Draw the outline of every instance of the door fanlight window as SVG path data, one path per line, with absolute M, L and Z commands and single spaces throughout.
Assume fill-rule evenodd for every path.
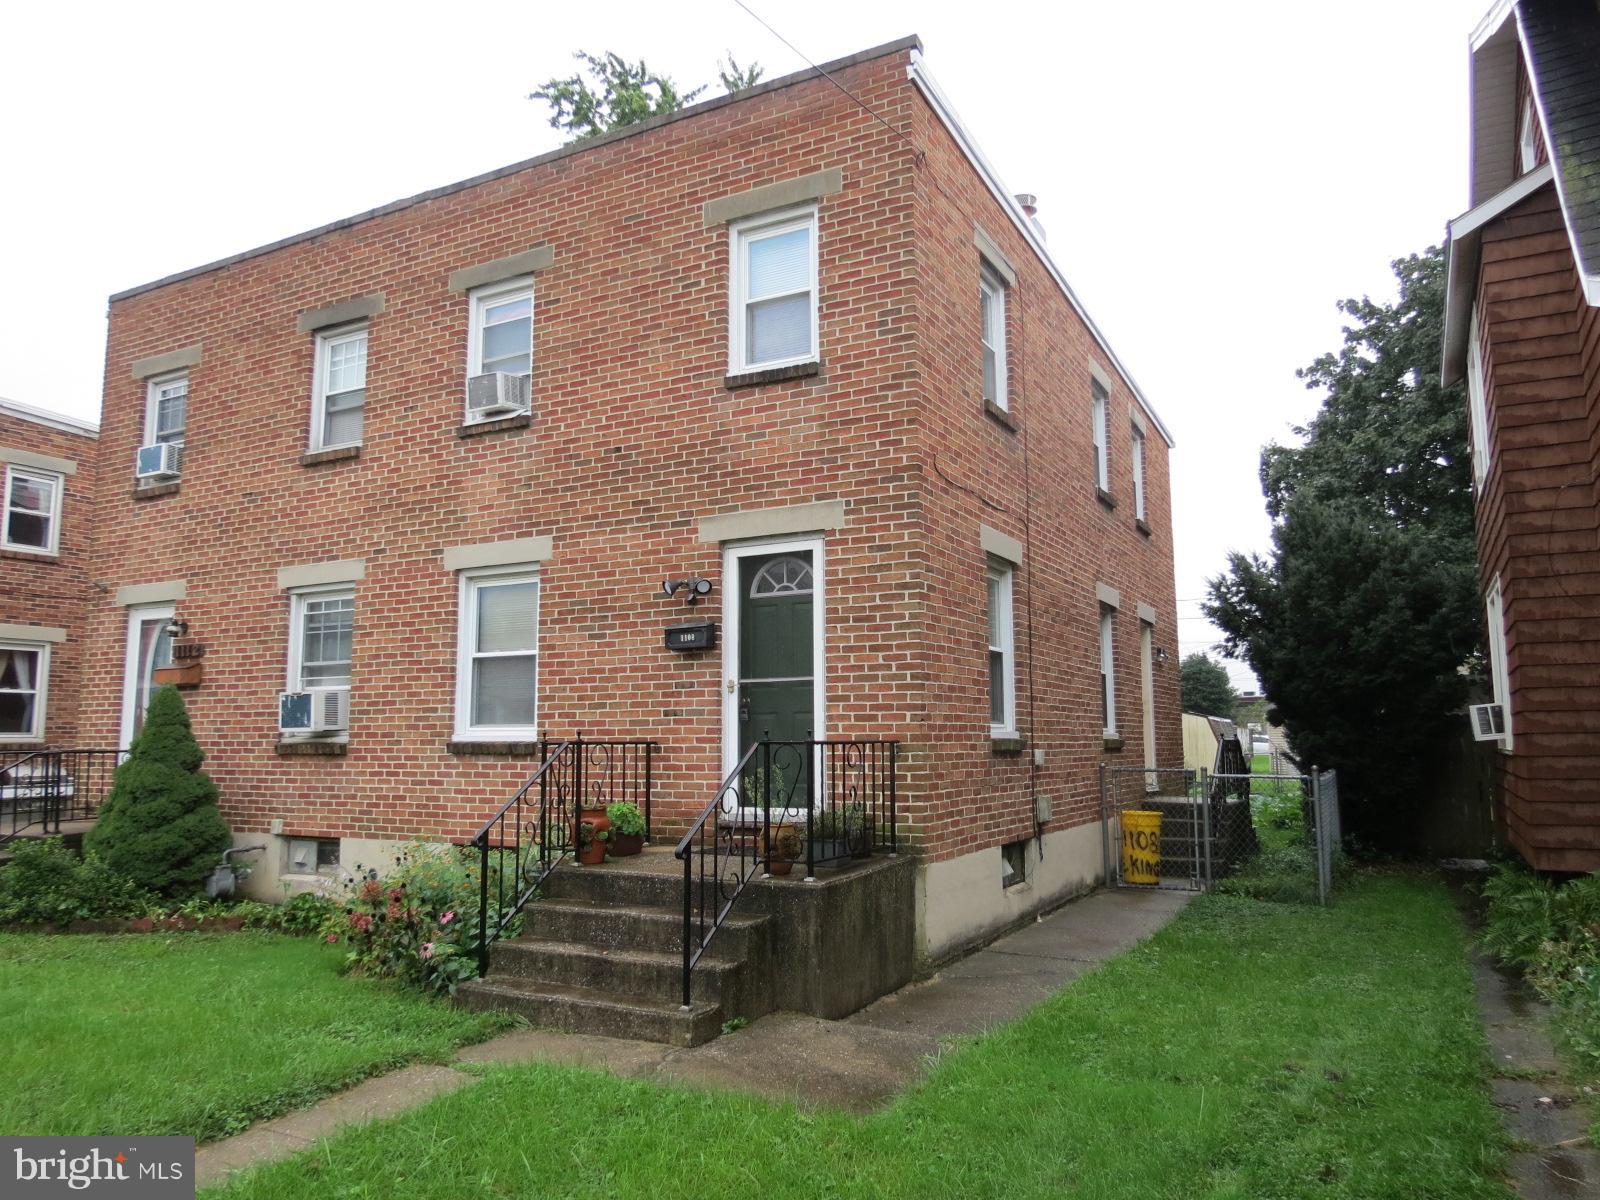
M 813 578 L 811 565 L 799 557 L 785 556 L 770 561 L 759 570 L 751 583 L 750 594 L 752 598 L 780 595 L 807 594 L 813 590 Z

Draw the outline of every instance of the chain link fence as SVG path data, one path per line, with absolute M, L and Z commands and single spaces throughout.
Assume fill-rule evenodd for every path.
M 1111 886 L 1196 891 L 1213 889 L 1259 898 L 1329 905 L 1332 899 L 1339 863 L 1340 829 L 1337 779 L 1333 772 L 1202 770 L 1102 766 L 1100 779 L 1105 878 Z M 1235 754 L 1222 761 L 1229 767 L 1243 764 Z

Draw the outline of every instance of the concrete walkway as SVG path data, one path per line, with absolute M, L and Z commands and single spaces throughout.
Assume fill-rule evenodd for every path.
M 974 1035 L 1015 1018 L 1089 970 L 1160 929 L 1189 901 L 1191 893 L 1102 891 L 1077 901 L 951 964 L 926 981 L 910 985 L 840 1022 L 780 1012 L 700 1046 L 683 1050 L 655 1043 L 531 1029 L 515 1031 L 461 1051 L 457 1064 L 548 1062 L 602 1069 L 623 1077 L 649 1077 L 690 1086 L 747 1091 L 792 1101 L 862 1112 L 880 1106 L 917 1080 L 953 1037 Z M 198 1149 L 197 1185 L 219 1184 L 231 1171 L 296 1154 L 348 1125 L 396 1115 L 475 1081 L 475 1076 L 451 1066 L 415 1066 L 365 1082 L 306 1109 L 255 1126 L 233 1137 Z M 782 1073 L 772 1071 L 773 1061 L 786 1064 Z

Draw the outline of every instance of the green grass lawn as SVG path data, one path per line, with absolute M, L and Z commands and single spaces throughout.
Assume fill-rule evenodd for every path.
M 6 1029 L 0 1091 L 0 1131 L 8 1135 L 193 1134 L 204 1141 L 237 1131 L 252 1121 L 299 1107 L 345 1085 L 415 1060 L 441 1060 L 457 1045 L 481 1039 L 502 1022 L 367 980 L 339 976 L 340 951 L 309 938 L 249 933 L 122 936 L 0 934 L 0 1006 Z
M 948 1055 L 922 1085 L 885 1110 L 863 1118 L 550 1066 L 492 1068 L 484 1081 L 396 1119 L 351 1131 L 297 1158 L 257 1169 L 212 1194 L 235 1200 L 302 1200 L 313 1197 L 708 1197 L 1092 1197 L 1098 1200 L 1333 1198 L 1360 1200 L 1510 1197 L 1496 1177 L 1504 1146 L 1485 1083 L 1489 1057 L 1473 1009 L 1461 926 L 1442 886 L 1420 879 L 1366 876 L 1355 880 L 1336 909 L 1321 910 L 1217 896 L 1200 897 L 1159 936 L 1069 987 L 1019 1021 Z M 804 1059 L 806 1047 L 785 1045 L 770 1069 Z

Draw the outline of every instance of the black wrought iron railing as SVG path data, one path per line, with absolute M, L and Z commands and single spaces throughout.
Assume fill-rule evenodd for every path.
M 47 836 L 63 833 L 63 824 L 93 819 L 111 787 L 116 766 L 128 755 L 124 749 L 42 749 L 0 758 L 0 847 L 22 835 Z
M 556 867 L 579 848 L 581 809 L 625 802 L 637 803 L 645 818 L 647 839 L 651 828 L 654 756 L 658 744 L 644 740 L 612 741 L 583 739 L 581 735 L 556 744 L 547 738 L 540 741 L 540 765 L 514 795 L 478 831 L 471 841 L 479 850 L 478 966 L 480 976 L 487 973 L 490 948 Z
M 719 786 L 714 797 L 679 842 L 674 853 L 683 864 L 682 1005 L 690 1006 L 694 969 L 752 879 L 804 864 L 806 880 L 815 880 L 817 869 L 898 849 L 897 826 L 898 743 L 888 740 L 763 741 L 753 744 Z

